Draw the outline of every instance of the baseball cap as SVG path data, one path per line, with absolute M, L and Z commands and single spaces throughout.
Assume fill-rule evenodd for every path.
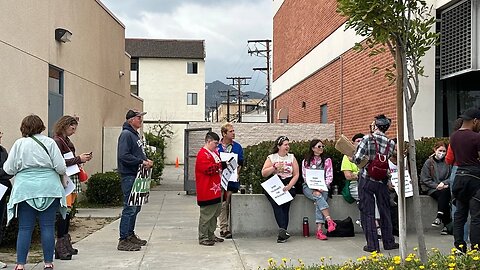
M 126 114 L 126 118 L 127 120 L 134 117 L 141 116 L 145 115 L 146 113 L 147 112 L 142 112 L 135 110 L 128 110 L 128 112 Z
M 468 109 L 463 112 L 464 113 L 459 116 L 464 120 L 470 120 L 475 119 L 475 118 L 480 120 L 480 110 L 472 108 L 473 109 Z

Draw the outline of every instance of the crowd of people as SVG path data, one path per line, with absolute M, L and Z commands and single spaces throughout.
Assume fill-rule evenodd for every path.
M 423 165 L 419 179 L 422 194 L 427 194 L 437 201 L 437 216 L 432 222 L 432 227 L 439 227 L 441 235 L 454 234 L 454 246 L 465 252 L 467 247 L 466 242 L 470 241 L 472 249 L 477 249 L 480 242 L 480 231 L 473 228 L 480 225 L 480 168 L 480 111 L 475 109 L 465 111 L 455 123 L 454 132 L 451 136 L 450 145 L 443 141 L 438 141 L 432 149 L 432 153 Z M 367 252 L 380 251 L 380 240 L 384 250 L 398 249 L 399 245 L 395 240 L 394 235 L 398 236 L 398 212 L 397 197 L 390 174 L 397 171 L 397 151 L 402 151 L 404 158 L 408 160 L 406 151 L 397 149 L 396 138 L 390 139 L 385 135 L 391 124 L 391 119 L 383 115 L 377 115 L 370 126 L 370 132 L 366 135 L 359 133 L 353 136 L 352 143 L 356 149 L 353 156 L 345 155 L 342 160 L 341 169 L 346 179 L 343 194 L 349 203 L 357 202 L 360 218 L 358 222 L 364 232 L 366 243 L 363 250 Z M 200 207 L 199 232 L 199 244 L 210 246 L 225 240 L 214 235 L 220 213 L 228 210 L 231 194 L 238 191 L 239 181 L 229 182 L 226 191 L 221 185 L 221 174 L 228 166 L 228 161 L 221 159 L 219 152 L 228 151 L 237 153 L 241 161 L 239 169 L 243 163 L 243 152 L 240 144 L 234 141 L 235 133 L 231 122 L 222 126 L 222 139 L 214 132 L 207 133 L 204 147 L 198 152 L 195 170 L 197 194 L 197 202 Z M 310 188 L 305 181 L 300 184 L 302 190 L 296 191 L 298 179 L 306 179 L 306 170 L 322 170 L 325 183 L 329 190 L 333 179 L 333 168 L 332 159 L 324 155 L 324 143 L 318 139 L 310 141 L 308 152 L 300 164 L 290 150 L 289 138 L 280 135 L 276 140 L 261 170 L 261 175 L 266 179 L 276 175 L 283 184 L 283 192 L 288 193 L 294 198 L 298 193 L 302 193 L 313 202 L 315 210 L 315 222 L 317 226 L 316 239 L 326 240 L 327 236 L 324 230 L 324 223 L 328 233 L 336 230 L 337 225 L 330 215 L 327 190 Z M 286 243 L 290 236 L 288 230 L 290 201 L 279 205 L 268 192 L 263 192 L 272 207 L 274 217 L 278 227 L 277 243 Z M 228 227 L 228 212 L 220 220 L 220 237 L 231 238 L 232 234 Z M 470 218 L 471 228 L 466 220 Z

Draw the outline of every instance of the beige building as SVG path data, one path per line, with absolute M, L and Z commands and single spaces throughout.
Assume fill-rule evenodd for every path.
M 217 109 L 210 113 L 209 117 L 212 122 L 244 122 L 250 123 L 254 122 L 263 123 L 267 122 L 266 108 L 266 104 L 264 100 L 260 99 L 244 99 L 239 103 L 237 99 L 233 99 L 228 106 L 227 102 L 223 102 L 219 105 Z M 239 116 L 239 111 L 242 113 Z M 217 114 L 218 116 L 218 121 L 217 120 Z
M 86 165 L 87 172 L 92 173 L 115 168 L 116 143 L 119 129 L 115 132 L 104 132 L 105 128 L 121 126 L 125 119 L 125 114 L 128 108 L 143 109 L 143 101 L 138 97 L 130 93 L 130 57 L 125 51 L 125 26 L 98 0 L 53 0 L 31 1 L 22 0 L 12 1 L 0 1 L 0 73 L 1 78 L 0 95 L 2 103 L 0 107 L 1 124 L 4 133 L 3 144 L 8 149 L 20 135 L 19 128 L 22 118 L 29 114 L 37 114 L 43 119 L 49 130 L 57 119 L 64 114 L 80 116 L 80 123 L 76 134 L 72 138 L 79 153 L 93 151 L 94 159 Z M 109 135 L 104 138 L 104 133 Z

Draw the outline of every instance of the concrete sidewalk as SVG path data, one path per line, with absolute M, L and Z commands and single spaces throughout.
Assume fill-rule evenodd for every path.
M 197 231 L 199 211 L 195 196 L 188 196 L 182 191 L 183 183 L 183 169 L 171 167 L 165 168 L 164 179 L 161 185 L 155 188 L 151 193 L 149 203 L 143 207 L 137 219 L 136 232 L 141 238 L 148 240 L 148 244 L 137 252 L 122 252 L 117 250 L 119 219 L 75 244 L 80 253 L 70 261 L 55 260 L 55 269 L 92 269 L 96 268 L 107 269 L 249 269 L 266 268 L 268 259 L 273 257 L 277 262 L 284 258 L 290 258 L 294 262 L 298 259 L 302 259 L 307 265 L 320 262 L 320 257 L 327 257 L 332 256 L 332 262 L 341 263 L 368 254 L 362 251 L 365 241 L 363 235 L 359 234 L 351 238 L 331 238 L 327 241 L 320 241 L 312 237 L 306 238 L 294 234 L 287 243 L 277 245 L 275 237 L 261 238 L 245 238 L 229 240 L 211 247 L 199 246 L 197 238 Z M 441 236 L 437 231 L 426 234 L 427 248 L 437 247 L 443 252 L 449 252 L 453 241 L 452 236 Z M 416 236 L 412 234 L 408 238 L 410 251 L 416 244 Z M 28 269 L 43 269 L 43 264 L 29 265 Z M 394 251 L 391 255 L 398 255 L 398 251 Z M 85 208 L 83 214 L 88 214 Z

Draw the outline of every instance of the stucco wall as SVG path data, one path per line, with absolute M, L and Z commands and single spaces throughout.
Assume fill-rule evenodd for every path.
M 94 159 L 87 164 L 86 169 L 90 174 L 102 170 L 102 136 L 104 126 L 120 126 L 125 119 L 125 114 L 128 108 L 143 109 L 142 100 L 130 95 L 129 86 L 129 56 L 125 54 L 124 47 L 125 30 L 123 25 L 108 12 L 104 8 L 100 3 L 94 0 L 77 1 L 73 0 L 58 0 L 32 1 L 0 1 L 0 58 L 2 62 L 0 66 L 1 81 L 0 92 L 3 104 L 0 108 L 1 120 L 5 135 L 2 143 L 8 149 L 20 135 L 19 128 L 21 120 L 28 114 L 38 114 L 48 127 L 48 86 L 49 64 L 64 70 L 64 114 L 76 115 L 80 117 L 80 123 L 76 134 L 71 138 L 77 148 L 77 154 L 93 151 Z M 66 43 L 56 42 L 54 32 L 59 27 L 67 29 L 73 33 L 71 41 Z M 124 71 L 126 76 L 119 76 L 119 71 Z

